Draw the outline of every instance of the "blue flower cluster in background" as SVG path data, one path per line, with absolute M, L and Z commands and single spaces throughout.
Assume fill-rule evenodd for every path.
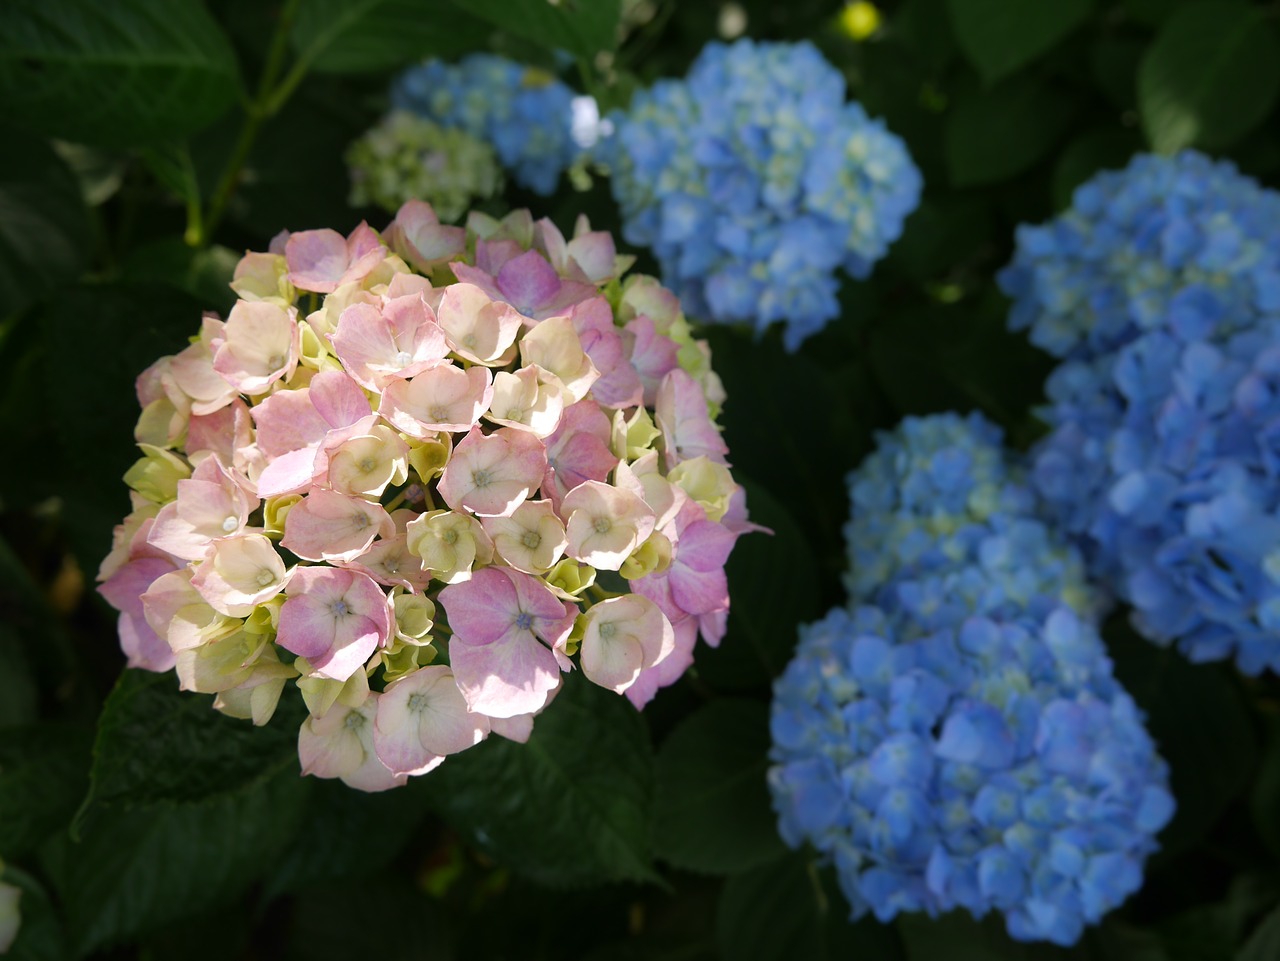
M 922 180 L 902 141 L 855 103 L 845 103 L 845 80 L 810 43 L 758 43 L 743 39 L 731 45 L 707 44 L 684 80 L 665 80 L 635 95 L 629 111 L 612 115 L 614 133 L 601 144 L 597 155 L 611 167 L 613 192 L 622 209 L 626 240 L 654 249 L 666 284 L 677 292 L 690 315 L 719 323 L 749 322 L 761 330 L 776 321 L 786 321 L 785 344 L 792 350 L 838 314 L 836 269 L 842 267 L 855 278 L 864 278 L 902 232 L 904 220 L 919 202 Z
M 884 922 L 904 911 L 1003 913 L 1011 937 L 1067 945 L 1141 886 L 1144 862 L 1174 810 L 1166 772 L 1134 702 L 1117 682 L 1090 613 L 1096 605 L 1082 576 L 1082 562 L 1033 515 L 1034 498 L 1023 476 L 1006 464 L 998 430 L 978 417 L 939 416 L 906 420 L 849 479 L 853 496 L 851 605 L 802 630 L 796 655 L 774 686 L 770 783 L 783 837 L 792 847 L 808 842 L 833 861 L 855 918 L 869 912 Z
M 1034 452 L 1034 481 L 1066 530 L 1080 542 L 1093 573 L 1132 605 L 1135 628 L 1155 642 L 1176 645 L 1195 661 L 1233 657 L 1246 674 L 1280 668 L 1280 195 L 1239 174 L 1234 166 L 1189 151 L 1173 158 L 1141 156 L 1124 171 L 1103 173 L 1078 189 L 1071 209 L 1047 225 L 1019 228 L 1016 258 L 998 279 L 1014 302 L 1010 325 L 1030 332 L 1031 340 L 1064 360 L 1047 381 L 1049 404 L 1042 412 L 1053 432 Z
M 492 144 L 501 162 L 518 184 L 543 196 L 553 193 L 562 174 L 580 153 L 572 135 L 574 91 L 548 73 L 492 54 L 472 54 L 453 66 L 433 59 L 401 74 L 390 93 L 393 107 L 406 110 L 446 126 L 461 129 L 479 139 Z

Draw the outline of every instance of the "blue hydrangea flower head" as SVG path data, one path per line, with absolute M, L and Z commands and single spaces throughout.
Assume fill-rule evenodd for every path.
M 885 584 L 918 583 L 921 577 L 941 572 L 968 571 L 970 576 L 953 578 L 947 598 L 938 601 L 965 614 L 989 614 L 1009 608 L 1042 610 L 1061 602 L 1083 613 L 1095 613 L 1102 602 L 1087 586 L 1080 554 L 1056 539 L 1035 513 L 1035 499 L 1022 471 L 1005 458 L 1000 429 L 975 412 L 967 417 L 951 414 L 907 418 L 893 431 L 879 434 L 877 448 L 848 478 L 853 513 L 845 531 L 851 565 L 846 580 L 853 602 L 876 601 Z
M 1124 171 L 1099 175 L 1076 192 L 1073 208 L 1045 226 L 1019 228 L 1017 255 L 1000 279 L 1014 301 L 1010 326 L 1031 329 L 1032 340 L 1064 359 L 1046 383 L 1049 404 L 1041 414 L 1053 430 L 1035 452 L 1032 476 L 1062 526 L 1081 544 L 1092 572 L 1132 605 L 1134 625 L 1161 645 L 1174 643 L 1195 661 L 1234 657 L 1242 671 L 1280 670 L 1280 195 L 1237 173 L 1233 166 L 1190 152 L 1171 158 L 1140 156 Z
M 803 629 L 795 657 L 774 685 L 770 786 L 783 838 L 794 848 L 808 842 L 833 863 L 855 919 L 869 912 L 886 922 L 901 912 L 966 910 L 976 917 L 1000 911 L 1012 938 L 1068 945 L 1141 886 L 1144 862 L 1174 810 L 1165 762 L 1157 755 L 1138 708 L 1116 680 L 1093 621 L 1079 558 L 1034 516 L 1035 501 L 1025 478 L 1004 459 L 998 430 L 978 416 L 942 415 L 904 420 L 851 477 L 855 517 L 848 530 L 853 558 L 887 554 L 889 563 L 852 577 L 852 604 Z
M 496 55 L 477 52 L 452 65 L 433 59 L 406 71 L 396 81 L 390 93 L 393 107 L 411 112 L 448 127 L 460 129 L 493 146 L 501 162 L 518 184 L 543 196 L 553 193 L 563 172 L 574 162 L 579 152 L 572 135 L 574 93 L 569 87 L 545 72 Z
M 836 268 L 862 279 L 901 234 L 906 216 L 918 205 L 922 180 L 902 141 L 855 103 L 846 103 L 843 78 L 810 43 L 760 43 L 742 39 L 731 45 L 712 43 L 704 48 L 685 79 L 661 81 L 636 95 L 628 111 L 613 114 L 614 133 L 599 146 L 598 156 L 611 166 L 613 192 L 623 211 L 625 237 L 632 243 L 652 248 L 662 267 L 665 282 L 679 294 L 691 313 L 715 322 L 752 324 L 759 330 L 785 320 L 784 342 L 792 350 L 838 314 Z

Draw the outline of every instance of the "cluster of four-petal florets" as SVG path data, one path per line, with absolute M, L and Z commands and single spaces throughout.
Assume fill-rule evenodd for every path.
M 298 737 L 304 771 L 372 790 L 398 785 L 494 732 L 523 740 L 575 661 L 588 679 L 643 704 L 688 667 L 698 634 L 714 645 L 724 634 L 728 603 L 724 564 L 737 536 L 750 527 L 713 415 L 724 397 L 704 343 L 693 340 L 674 297 L 649 277 L 618 278 L 627 265 L 608 235 L 581 226 L 573 240 L 522 212 L 499 221 L 475 215 L 466 229 L 441 225 L 428 205 L 412 202 L 382 236 L 363 224 L 347 238 L 328 229 L 294 233 L 241 260 L 233 284 L 240 298 L 224 321 L 210 316 L 186 350 L 157 362 L 140 377 L 137 437 L 145 455 L 127 476 L 135 503 L 100 574 L 104 596 L 121 611 L 119 636 L 132 665 L 160 671 L 175 667 L 184 689 L 217 694 L 216 708 L 265 724 L 289 681 L 295 680 L 311 712 Z M 447 636 L 448 663 L 438 663 L 437 639 Z

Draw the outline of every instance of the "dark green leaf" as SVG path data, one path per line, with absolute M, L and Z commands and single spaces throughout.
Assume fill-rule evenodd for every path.
M 1147 728 L 1170 767 L 1172 792 L 1178 804 L 1174 819 L 1159 837 L 1164 859 L 1195 844 L 1209 831 L 1233 799 L 1240 795 L 1253 777 L 1258 755 L 1256 736 L 1234 676 L 1220 664 L 1193 665 L 1175 650 L 1158 647 L 1137 636 L 1124 624 L 1112 620 L 1106 633 L 1117 677 L 1147 714 Z
M 218 245 L 197 249 L 176 238 L 167 238 L 136 248 L 122 267 L 123 278 L 130 282 L 166 285 L 191 295 L 198 300 L 204 309 L 215 311 L 225 316 L 236 302 L 236 295 L 229 285 L 240 257 L 234 251 Z
M 1091 11 L 1092 0 L 1055 0 L 1049 3 L 1029 2 L 1022 0 L 949 0 L 950 13 L 961 49 L 989 84 L 1010 74 L 1047 51 L 1084 21 Z
M 1250 937 L 1248 941 L 1236 956 L 1236 961 L 1274 961 L 1280 957 L 1280 908 L 1275 908 L 1262 922 Z
M 310 802 L 298 828 L 299 843 L 292 846 L 275 864 L 265 883 L 265 893 L 268 897 L 332 880 L 371 873 L 392 859 L 428 813 L 423 782 L 418 779 L 399 789 L 372 794 L 355 791 L 339 781 L 325 780 L 313 784 Z M 366 827 L 378 824 L 376 843 L 371 843 Z
M 311 69 L 318 72 L 345 73 L 386 70 L 430 56 L 452 59 L 484 45 L 493 29 L 489 24 L 465 12 L 450 9 L 447 13 L 416 0 L 311 0 L 300 7 L 291 38 L 300 55 L 309 59 Z
M 742 690 L 767 686 L 788 662 L 797 640 L 797 624 L 814 619 L 820 614 L 821 598 L 811 547 L 789 512 L 764 489 L 740 475 L 737 479 L 745 484 L 751 519 L 771 529 L 774 534 L 752 533 L 738 540 L 727 564 L 731 605 L 727 634 L 717 649 L 700 643 L 696 651 L 696 669 L 706 682 L 721 690 Z
M 0 136 L 11 147 L 0 152 L 0 318 L 8 317 L 62 283 L 76 276 L 83 265 L 89 242 L 89 222 L 75 175 L 48 145 L 7 127 Z M 0 22 L 4 15 L 0 5 Z
M 170 287 L 139 284 L 76 286 L 50 302 L 41 315 L 45 365 L 44 378 L 48 409 L 60 428 L 56 440 L 71 463 L 82 464 L 91 456 L 94 483 L 85 483 L 81 471 L 63 471 L 55 474 L 54 491 L 63 495 L 69 533 L 84 571 L 94 571 L 110 547 L 112 527 L 126 514 L 129 505 L 126 486 L 119 479 L 139 455 L 133 441 L 133 428 L 139 413 L 134 384 L 139 373 L 163 355 L 177 354 L 199 329 L 202 304 L 197 300 Z M 68 365 L 75 364 L 76 389 L 65 389 Z M 93 350 L 93 363 L 78 363 L 76 357 L 86 350 Z M 96 350 L 107 338 L 110 350 Z
M 825 957 L 822 931 L 824 899 L 817 874 L 801 855 L 791 855 L 781 860 L 767 864 L 730 878 L 725 884 L 717 910 L 716 935 L 721 957 L 735 961 L 794 961 L 798 959 L 821 959 Z
M 1138 76 L 1139 105 L 1144 129 L 1150 144 L 1161 153 L 1172 153 L 1189 146 L 1220 148 L 1230 145 L 1266 118 L 1280 91 L 1280 45 L 1273 26 L 1258 7 L 1240 0 L 1202 0 L 1184 5 L 1164 25 L 1143 59 Z
M 1276 857 L 1280 857 L 1280 717 L 1269 716 L 1265 719 L 1262 761 L 1252 791 L 1250 799 L 1254 823 L 1259 835 Z
M 78 955 L 110 944 L 122 942 L 171 921 L 212 910 L 243 894 L 290 845 L 311 784 L 289 771 L 275 778 L 248 790 L 193 804 L 103 810 L 79 842 L 65 841 L 49 854 L 49 866 L 65 909 L 68 930 Z
M 296 745 L 298 725 L 293 717 L 279 716 L 259 729 L 248 721 L 228 717 L 214 710 L 210 696 L 179 691 L 174 675 L 126 669 L 104 705 L 95 741 L 89 805 L 141 805 L 167 801 L 190 802 L 235 792 L 268 779 L 284 770 L 297 772 Z M 282 698 L 280 713 L 287 714 L 298 698 Z
M 0 874 L 0 879 L 21 889 L 19 908 L 21 919 L 17 937 L 4 957 L 6 961 L 62 961 L 70 957 L 64 929 L 55 909 L 44 889 L 36 879 L 7 863 Z
M 28 648 L 21 636 L 5 625 L 0 623 L 0 729 L 28 723 L 35 719 L 38 693 L 29 662 Z M 5 849 L 0 844 L 0 854 Z M 4 827 L 0 825 L 0 833 Z
M 1074 110 L 1074 100 L 1052 88 L 1023 80 L 1009 82 L 984 91 L 972 90 L 958 94 L 947 118 L 945 137 L 946 158 L 952 184 L 962 187 L 998 182 L 1023 172 L 1052 150 L 1069 124 Z
M 934 919 L 918 914 L 899 915 L 897 926 L 906 947 L 906 956 L 911 961 L 1036 961 L 1084 961 L 1089 957 L 1087 949 L 1080 946 L 1067 950 L 1040 944 L 1026 944 L 1013 941 L 1006 933 L 1002 917 L 997 914 L 989 915 L 980 923 L 961 911 L 957 910 Z
M 1122 0 L 1121 4 L 1126 13 L 1136 21 L 1153 26 L 1157 26 L 1170 18 L 1188 0 Z
M 91 736 L 87 729 L 46 723 L 0 731 L 0 858 L 17 858 L 36 848 L 44 839 L 69 822 L 86 790 Z
M 230 106 L 239 91 L 238 68 L 228 40 L 199 0 L 117 0 L 107 3 L 84 0 L 8 0 L 0 6 L 0 89 L 4 89 L 8 118 L 43 133 L 72 141 L 126 146 L 181 138 L 211 123 Z
M 1134 109 L 1137 104 L 1137 74 L 1140 62 L 1148 47 L 1148 43 L 1125 35 L 1107 35 L 1099 38 L 1092 46 L 1091 67 L 1093 80 L 1112 105 L 1125 112 Z
M 578 57 L 590 60 L 600 51 L 614 50 L 617 43 L 617 31 L 621 10 L 621 0 L 486 0 L 450 0 L 469 15 L 481 18 L 531 43 L 553 50 L 564 50 Z
M 947 0 L 907 0 L 899 9 L 892 22 L 893 29 L 912 50 L 925 67 L 934 71 L 940 71 L 946 67 L 955 54 L 956 42 L 946 10 Z
M 467 837 L 506 867 L 543 883 L 565 886 L 612 880 L 654 880 L 650 856 L 650 821 L 654 777 L 652 753 L 644 721 L 628 701 L 575 675 L 568 676 L 564 689 L 536 721 L 529 743 L 520 745 L 494 735 L 478 747 L 449 758 L 438 770 L 427 775 L 431 804 Z
M 1053 182 L 1054 205 L 1059 211 L 1069 207 L 1074 189 L 1102 170 L 1122 168 L 1141 147 L 1136 131 L 1118 126 L 1095 129 L 1072 141 L 1061 154 L 1054 169 Z
M 779 857 L 786 851 L 778 833 L 765 781 L 769 740 L 767 708 L 759 702 L 740 700 L 716 700 L 693 715 L 671 733 L 658 752 L 655 808 L 654 848 L 657 855 L 677 867 L 712 873 L 734 873 Z

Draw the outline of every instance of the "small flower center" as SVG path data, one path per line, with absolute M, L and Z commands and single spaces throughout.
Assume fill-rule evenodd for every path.
M 611 622 L 604 622 L 599 627 L 599 636 L 603 639 L 608 640 L 614 637 L 617 631 L 616 623 Z
M 449 422 L 448 411 L 445 407 L 435 406 L 428 411 L 428 415 L 432 422 L 437 423 L 445 423 Z
M 487 487 L 490 483 L 492 479 L 490 471 L 486 469 L 481 469 L 472 472 L 473 485 L 478 489 Z
M 398 366 L 402 368 L 408 366 L 412 358 L 409 352 L 402 350 L 396 355 L 395 359 Z
M 533 620 L 532 615 L 526 612 L 521 611 L 517 616 L 515 620 L 515 626 L 521 630 L 530 630 L 532 626 Z
M 349 730 L 356 731 L 360 729 L 365 725 L 366 719 L 360 712 L 353 710 L 348 713 L 344 723 L 345 727 Z
M 267 365 L 269 369 L 274 370 L 278 369 L 284 366 L 285 361 L 283 355 L 277 353 L 270 356 L 267 361 Z
M 456 530 L 448 529 L 441 536 L 442 541 L 449 545 L 453 545 L 457 543 L 458 537 Z
M 371 456 L 367 456 L 358 463 L 358 467 L 362 473 L 371 473 L 377 468 L 377 461 Z
M 276 583 L 276 576 L 274 572 L 269 569 L 263 568 L 257 573 L 256 581 L 260 587 L 266 587 Z
M 605 534 L 609 532 L 613 526 L 610 518 L 606 517 L 598 517 L 594 519 L 593 526 L 594 531 L 599 534 Z
M 540 544 L 541 540 L 541 536 L 539 532 L 532 530 L 526 530 L 520 538 L 522 545 L 531 550 L 536 549 Z
M 409 711 L 415 713 L 419 713 L 427 707 L 427 699 L 425 695 L 421 693 L 414 693 L 409 698 L 406 706 Z
M 513 407 L 508 410 L 506 414 L 506 419 L 516 421 L 522 421 L 524 416 L 524 412 L 522 409 Z
M 353 527 L 356 530 L 363 530 L 370 526 L 370 520 L 367 515 L 361 513 L 353 515 L 352 521 Z
M 330 610 L 334 617 L 346 617 L 350 612 L 350 608 L 343 598 L 331 603 Z
M 228 515 L 222 523 L 221 528 L 225 533 L 230 533 L 236 530 L 239 526 L 239 522 L 238 518 L 232 515 Z

